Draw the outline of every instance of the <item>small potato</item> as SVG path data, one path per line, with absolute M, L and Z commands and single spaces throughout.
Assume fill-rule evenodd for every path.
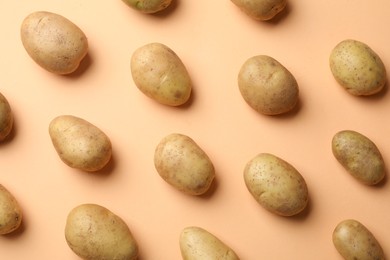
M 22 220 L 22 212 L 20 207 L 14 196 L 2 185 L 0 183 L 0 235 L 8 234 L 18 229 L 21 224 Z
M 342 257 L 346 260 L 384 260 L 385 258 L 383 251 L 380 245 L 374 236 L 364 225 L 357 221 L 352 219 L 348 219 L 341 222 L 337 225 L 333 233 L 333 243 L 335 247 Z
M 271 19 L 283 10 L 287 4 L 287 0 L 230 0 L 249 16 L 257 20 L 263 20 L 263 21 Z
M 238 79 L 238 86 L 244 100 L 254 109 L 258 112 L 267 115 L 276 115 L 288 112 L 293 109 L 298 101 L 299 91 L 298 85 L 293 75 L 282 65 L 270 56 L 260 55 L 249 58 L 242 66 L 239 72 Z
M 358 180 L 368 185 L 373 185 L 378 183 L 385 177 L 385 163 L 379 150 L 375 144 L 367 137 L 355 131 L 349 130 L 344 130 L 335 134 L 332 140 L 332 151 L 335 157 L 342 166 L 354 177 Z
M 259 204 L 269 211 L 282 216 L 291 216 L 300 213 L 306 206 L 308 202 L 308 191 L 306 183 L 304 179 L 298 171 L 291 165 L 285 161 L 271 154 L 265 153 L 261 153 L 248 162 L 244 171 L 244 177 L 245 183 L 249 191 Z
M 53 145 L 62 161 L 70 167 L 79 169 L 90 172 L 97 171 L 101 169 L 110 161 L 112 153 L 112 148 L 110 140 L 102 131 L 92 124 L 83 119 L 69 115 L 63 115 L 57 117 L 52 120 L 49 126 L 49 132 Z
M 127 224 L 118 216 L 106 208 L 95 204 L 82 204 L 71 210 L 66 219 L 65 234 L 66 241 L 72 251 L 83 259 L 88 260 L 106 260 L 110 259 L 121 260 L 135 260 L 138 256 L 138 246 Z
M 160 43 L 150 43 L 138 48 L 133 54 L 131 58 L 131 72 L 135 85 L 147 96 L 162 104 L 172 106 L 178 106 L 187 102 L 190 96 L 192 87 L 189 75 L 184 65 L 178 56 L 168 47 Z
M 66 18 L 60 15 L 51 12 L 39 11 L 29 15 L 23 20 L 21 28 L 21 39 L 24 47 L 31 58 L 40 66 L 50 72 L 57 74 L 69 74 L 73 72 L 78 68 L 80 63 L 86 55 L 88 50 L 88 43 L 85 35 L 80 28 Z
M 347 90 L 350 94 L 358 96 L 365 96 L 375 94 L 382 90 L 387 80 L 386 71 L 384 64 L 378 55 L 368 46 L 364 43 L 354 40 L 347 39 L 341 42 L 332 50 L 329 60 L 331 72 L 338 83 Z
M 186 227 L 182 232 L 180 236 L 180 247 L 181 253 L 183 260 L 216 260 L 214 259 L 223 260 L 239 260 L 239 258 L 234 251 L 219 239 L 212 234 L 205 230 L 199 227 Z
M 9 103 L 5 97 L 0 92 L 0 141 L 3 141 L 10 133 L 13 127 L 13 115 Z
M 149 13 L 147 14 L 155 13 L 161 11 L 165 9 L 171 4 L 172 0 L 121 0 L 129 6 L 143 13 Z
M 156 147 L 154 157 L 154 164 L 157 171 L 162 178 L 168 183 L 177 189 L 185 193 L 192 195 L 200 195 L 206 192 L 209 188 L 215 176 L 215 172 L 213 164 L 207 155 L 190 137 L 180 134 L 175 133 L 164 137 Z

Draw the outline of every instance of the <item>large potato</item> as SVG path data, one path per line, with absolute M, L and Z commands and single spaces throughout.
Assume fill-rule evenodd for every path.
M 248 162 L 244 170 L 244 177 L 245 183 L 249 191 L 258 203 L 270 212 L 283 216 L 291 216 L 300 213 L 306 206 L 308 202 L 308 191 L 306 183 L 301 174 L 291 165 L 285 161 L 271 154 L 265 153 L 261 153 Z
M 335 46 L 330 55 L 329 60 L 330 68 L 333 75 L 337 82 L 351 94 L 359 96 L 363 96 L 375 94 L 382 90 L 387 80 L 386 71 L 384 64 L 378 55 L 368 46 L 364 43 L 354 40 L 348 39 L 341 42 Z
M 111 143 L 107 135 L 94 125 L 83 119 L 69 115 L 63 115 L 55 118 L 50 122 L 49 129 L 49 133 L 54 147 L 62 161 L 70 167 L 92 172 L 100 170 L 110 161 L 112 153 Z
M 147 96 L 162 104 L 172 106 L 178 106 L 186 103 L 190 96 L 192 87 L 189 75 L 184 65 L 176 53 L 166 46 L 160 43 L 150 43 L 138 48 L 133 54 L 131 58 L 131 71 L 134 82 L 138 89 Z
M 250 58 L 243 64 L 239 72 L 238 81 L 239 89 L 245 101 L 254 109 L 260 113 L 268 115 L 276 115 L 288 112 L 293 109 L 298 101 L 299 91 L 297 82 L 292 74 L 280 63 L 271 57 L 264 55 L 259 55 Z
M 248 15 L 253 18 L 257 20 L 269 20 L 271 19 L 283 10 L 287 4 L 287 0 L 230 0 Z
M 12 112 L 9 103 L 5 97 L 5 96 L 0 93 L 0 141 L 4 140 L 10 133 L 13 127 L 13 121 L 14 121 Z
M 367 137 L 355 131 L 349 130 L 345 130 L 337 133 L 333 136 L 332 143 L 332 152 L 339 163 L 354 177 L 365 184 L 372 185 L 379 183 L 385 177 L 385 163 L 379 150 L 375 144 Z
M 181 253 L 183 260 L 216 260 L 214 259 L 223 260 L 239 260 L 239 258 L 233 250 L 218 238 L 204 229 L 199 227 L 193 227 L 186 227 L 181 233 L 179 242 L 180 246 Z
M 155 13 L 161 11 L 165 9 L 171 4 L 172 0 L 121 0 L 129 6 L 143 13 Z
M 215 176 L 215 172 L 213 164 L 207 155 L 190 137 L 181 134 L 173 133 L 163 138 L 157 146 L 155 150 L 154 159 L 154 165 L 159 175 L 168 183 L 177 189 L 185 193 L 192 195 L 200 195 L 206 192 L 209 188 Z
M 38 64 L 45 69 L 56 74 L 68 74 L 73 72 L 78 68 L 80 63 L 87 53 L 88 49 L 88 43 L 85 35 L 80 28 L 66 18 L 58 14 L 43 11 L 39 11 L 30 14 L 23 20 L 21 28 L 21 39 L 24 47 L 31 58 Z
M 374 236 L 364 225 L 357 221 L 352 219 L 348 219 L 341 222 L 337 225 L 334 231 L 332 236 L 333 240 L 333 244 L 342 257 L 346 260 L 384 260 L 385 258 L 383 251 L 380 245 Z
M 22 220 L 22 212 L 20 206 L 15 198 L 4 186 L 0 184 L 0 235 L 8 234 L 18 229 L 21 224 Z
M 66 219 L 65 234 L 66 242 L 74 253 L 86 260 L 135 260 L 138 256 L 138 246 L 127 224 L 118 216 L 106 208 L 102 206 L 94 204 L 82 204 L 71 210 Z

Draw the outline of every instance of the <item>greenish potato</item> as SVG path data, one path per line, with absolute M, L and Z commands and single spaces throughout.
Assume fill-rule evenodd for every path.
M 11 108 L 9 103 L 5 96 L 0 93 L 0 141 L 2 141 L 11 133 L 13 126 L 13 122 L 14 120 Z
M 17 230 L 20 226 L 22 222 L 22 211 L 16 199 L 4 186 L 0 184 L 0 235 L 8 234 Z
M 172 0 L 121 0 L 129 6 L 143 13 L 149 13 L 147 14 L 155 13 L 161 11 L 165 9 L 171 4 Z
M 287 0 L 230 0 L 238 7 L 249 16 L 256 20 L 263 20 L 261 21 L 269 20 L 273 18 L 285 8 L 287 4 Z

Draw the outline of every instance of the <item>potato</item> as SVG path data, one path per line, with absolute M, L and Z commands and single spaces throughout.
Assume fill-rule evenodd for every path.
M 157 146 L 155 150 L 154 159 L 154 165 L 159 175 L 168 183 L 177 189 L 187 194 L 194 195 L 200 195 L 205 193 L 209 188 L 215 176 L 215 172 L 213 164 L 205 152 L 188 136 L 176 133 L 173 133 L 163 138 Z
M 22 212 L 20 207 L 14 196 L 2 185 L 0 183 L 0 235 L 8 234 L 16 230 L 20 227 L 22 220 Z
M 244 171 L 244 177 L 245 183 L 249 191 L 258 203 L 270 212 L 283 216 L 290 216 L 298 214 L 305 208 L 308 202 L 308 191 L 306 183 L 301 174 L 291 165 L 285 161 L 271 154 L 265 153 L 261 153 L 256 156 L 246 164 Z
M 13 121 L 14 121 L 12 112 L 9 103 L 5 97 L 5 96 L 0 93 L 0 141 L 3 141 L 10 134 L 13 127 Z
M 192 87 L 189 75 L 184 65 L 176 53 L 166 46 L 160 43 L 149 43 L 135 50 L 131 58 L 131 71 L 134 82 L 138 89 L 147 96 L 162 104 L 172 106 L 178 106 L 187 102 L 190 96 Z
M 249 16 L 257 20 L 263 20 L 263 21 L 271 19 L 283 10 L 287 4 L 287 0 L 230 0 Z
M 330 55 L 329 62 L 331 71 L 336 81 L 352 95 L 361 96 L 365 96 L 374 94 L 380 92 L 383 88 L 387 80 L 386 71 L 384 64 L 378 55 L 368 46 L 364 43 L 354 40 L 348 39 L 341 42 L 335 46 Z
M 147 14 L 155 13 L 161 11 L 165 9 L 171 4 L 172 0 L 121 0 L 129 6 L 143 13 L 149 13 Z
M 267 115 L 276 115 L 288 112 L 293 109 L 298 101 L 299 91 L 298 84 L 294 77 L 286 68 L 273 58 L 265 55 L 259 55 L 250 58 L 243 64 L 239 72 L 238 81 L 239 89 L 245 101 L 254 109 L 258 112 Z
M 345 130 L 337 133 L 333 136 L 332 143 L 332 152 L 339 163 L 355 178 L 365 184 L 372 185 L 379 183 L 385 177 L 385 163 L 379 150 L 375 144 L 367 137 L 355 131 L 349 130 Z
M 88 51 L 88 44 L 86 36 L 80 28 L 66 18 L 58 14 L 43 11 L 39 11 L 30 14 L 23 20 L 21 28 L 21 39 L 24 47 L 31 58 L 40 66 L 50 72 L 57 74 L 69 74 L 73 72 L 78 68 L 80 63 L 86 55 Z
M 112 153 L 112 148 L 111 143 L 107 135 L 94 125 L 83 119 L 69 115 L 62 115 L 55 118 L 50 122 L 49 129 L 49 134 L 55 149 L 62 161 L 70 167 L 90 172 L 97 171 L 101 169 L 110 161 Z
M 193 226 L 191 227 L 186 227 L 181 233 L 179 242 L 180 246 L 181 253 L 183 260 L 212 260 L 216 259 L 221 260 L 239 260 L 239 258 L 234 251 L 219 239 L 215 236 L 202 228 Z
M 121 260 L 135 260 L 138 256 L 138 245 L 126 223 L 118 216 L 106 208 L 96 204 L 81 204 L 70 211 L 66 219 L 65 234 L 66 241 L 72 251 L 83 259 L 88 260 L 106 260 L 110 259 Z
M 349 260 L 384 260 L 385 258 L 383 251 L 380 245 L 374 236 L 364 225 L 357 221 L 352 219 L 348 219 L 341 222 L 337 225 L 333 233 L 333 243 L 335 247 L 344 259 Z

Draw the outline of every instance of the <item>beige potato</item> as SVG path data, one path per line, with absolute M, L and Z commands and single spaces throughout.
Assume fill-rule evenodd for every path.
M 249 191 L 258 203 L 270 212 L 283 216 L 290 216 L 298 214 L 306 207 L 309 198 L 307 186 L 305 181 L 301 174 L 291 165 L 285 161 L 271 154 L 265 153 L 261 153 L 248 162 L 244 170 L 244 181 Z
M 257 20 L 263 20 L 263 21 L 272 19 L 274 17 L 279 13 L 285 8 L 287 4 L 287 0 L 230 0 L 249 16 Z
M 40 66 L 50 72 L 57 74 L 69 74 L 73 72 L 78 68 L 80 63 L 86 55 L 88 51 L 88 42 L 86 37 L 82 30 L 72 22 L 66 18 L 58 14 L 44 11 L 39 11 L 30 14 L 23 20 L 21 28 L 21 39 L 24 47 L 31 58 Z
M 380 245 L 374 236 L 364 225 L 357 221 L 352 219 L 348 219 L 341 222 L 337 225 L 332 235 L 333 243 L 335 247 L 342 257 L 346 260 L 384 260 L 385 258 L 383 251 Z
M 333 136 L 332 143 L 332 152 L 339 163 L 354 177 L 358 180 L 368 185 L 374 185 L 380 182 L 385 177 L 385 163 L 379 150 L 375 144 L 367 137 L 355 131 L 349 130 L 345 130 L 337 133 Z
M 183 260 L 216 260 L 214 259 L 223 260 L 239 260 L 239 258 L 233 250 L 218 238 L 204 229 L 199 227 L 191 226 L 193 227 L 187 227 L 181 232 L 179 241 L 181 253 Z
M 13 116 L 10 105 L 8 101 L 5 97 L 5 96 L 0 93 L 0 141 L 2 141 L 11 133 L 13 126 L 13 120 L 14 122 Z
M 162 104 L 172 106 L 178 106 L 187 102 L 191 94 L 192 85 L 189 75 L 184 65 L 176 53 L 166 46 L 160 43 L 150 43 L 138 48 L 133 54 L 131 58 L 131 72 L 135 84 L 142 93 L 156 101 Z
M 16 230 L 20 227 L 22 220 L 22 212 L 20 206 L 15 198 L 4 186 L 0 184 L 0 235 L 8 234 Z
M 155 13 L 161 11 L 165 9 L 171 4 L 172 0 L 121 0 L 129 6 L 143 13 L 149 13 L 147 14 Z
M 107 135 L 98 128 L 86 120 L 70 115 L 62 115 L 55 118 L 50 122 L 49 129 L 49 134 L 55 149 L 62 161 L 70 167 L 79 169 L 90 172 L 101 170 L 110 161 L 112 153 L 112 148 L 111 143 Z
M 173 133 L 163 138 L 157 146 L 155 150 L 154 159 L 154 165 L 159 175 L 168 183 L 177 189 L 187 194 L 194 195 L 200 195 L 206 192 L 209 188 L 215 176 L 215 172 L 213 164 L 205 152 L 188 136 L 176 133 Z
M 265 55 L 259 55 L 250 58 L 243 64 L 239 72 L 238 79 L 238 85 L 242 96 L 249 106 L 250 106 L 258 112 L 267 115 L 276 115 L 288 112 L 292 110 L 298 102 L 299 94 L 299 90 L 297 82 L 292 74 L 281 64 L 273 58 Z
M 385 66 L 379 56 L 368 46 L 364 43 L 354 40 L 348 39 L 341 42 L 335 46 L 330 55 L 329 60 L 330 68 L 333 75 L 337 82 L 351 94 L 358 96 L 363 96 L 372 95 L 381 91 L 386 83 L 387 79 Z
M 72 251 L 83 259 L 88 260 L 107 260 L 111 259 L 120 260 L 135 260 L 138 256 L 138 245 L 126 223 L 118 216 L 105 207 L 95 204 L 82 204 L 71 210 L 66 219 L 65 234 L 66 241 Z

